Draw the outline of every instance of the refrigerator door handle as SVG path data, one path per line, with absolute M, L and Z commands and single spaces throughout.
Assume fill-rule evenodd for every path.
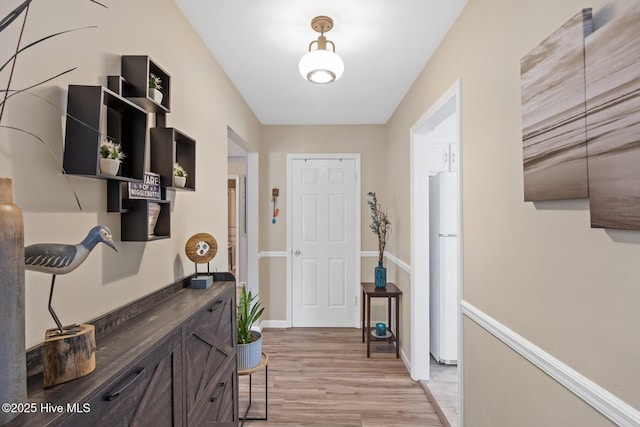
M 457 237 L 457 234 L 438 234 L 439 237 Z

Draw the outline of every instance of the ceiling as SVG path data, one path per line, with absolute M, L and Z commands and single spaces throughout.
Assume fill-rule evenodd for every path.
M 262 124 L 383 124 L 387 122 L 464 6 L 467 0 L 241 0 L 175 0 Z M 311 19 L 319 15 L 329 15 L 334 21 L 334 28 L 324 35 L 333 42 L 345 65 L 344 75 L 332 84 L 318 85 L 307 82 L 298 72 L 298 62 L 318 35 L 311 27 Z

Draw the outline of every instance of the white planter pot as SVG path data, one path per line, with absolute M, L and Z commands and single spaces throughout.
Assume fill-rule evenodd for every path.
M 262 337 L 260 333 L 256 331 L 252 331 L 251 334 L 258 337 L 258 339 L 248 344 L 237 344 L 237 370 L 242 371 L 252 369 L 260 364 L 262 357 Z
M 186 177 L 184 177 L 174 176 L 174 183 L 176 187 L 185 187 L 186 181 Z
M 100 158 L 100 172 L 104 174 L 113 176 L 117 175 L 120 164 L 120 161 L 115 159 Z
M 163 97 L 163 93 L 158 90 L 154 88 L 150 88 L 148 89 L 149 93 L 149 97 L 153 99 L 156 103 L 161 104 Z

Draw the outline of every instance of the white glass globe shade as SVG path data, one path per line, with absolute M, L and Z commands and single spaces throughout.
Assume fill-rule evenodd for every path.
M 326 50 L 312 50 L 304 55 L 299 62 L 299 69 L 302 76 L 313 83 L 324 84 L 332 82 L 340 78 L 344 70 L 344 64 L 341 58 L 334 52 Z

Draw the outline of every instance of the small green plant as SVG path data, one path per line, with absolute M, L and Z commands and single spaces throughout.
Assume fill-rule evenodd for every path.
M 149 88 L 158 90 L 162 89 L 161 82 L 162 84 L 162 80 L 157 76 L 153 73 L 149 73 Z
M 179 177 L 187 177 L 187 174 L 185 170 L 180 164 L 176 162 L 174 165 L 174 176 Z
M 243 286 L 237 308 L 237 321 L 238 343 L 241 344 L 247 344 L 253 341 L 251 332 L 251 328 L 262 314 L 264 310 L 256 296 L 252 296 L 251 291 L 247 292 L 245 286 Z
M 102 141 L 100 148 L 100 154 L 102 158 L 109 159 L 118 160 L 120 161 L 125 158 L 125 154 L 122 152 L 121 145 L 108 138 L 104 141 Z

